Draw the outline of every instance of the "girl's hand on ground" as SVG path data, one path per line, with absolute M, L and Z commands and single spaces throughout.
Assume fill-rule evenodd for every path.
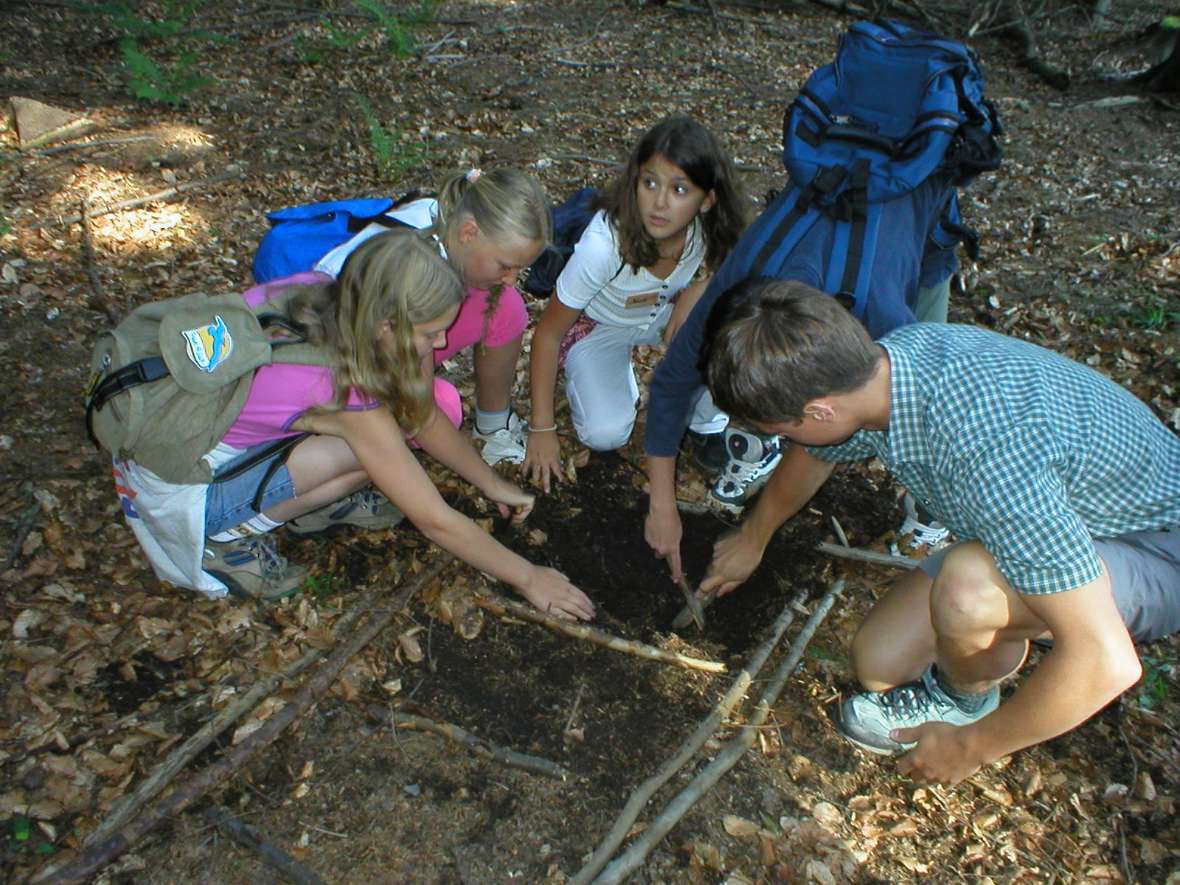
M 669 565 L 673 582 L 678 583 L 683 577 L 680 550 L 682 535 L 682 524 L 677 510 L 673 508 L 665 514 L 660 514 L 649 509 L 645 522 L 645 539 L 654 552 L 656 556 L 666 559 Z
M 594 605 L 585 594 L 569 582 L 565 575 L 551 568 L 539 566 L 534 566 L 528 582 L 517 589 L 536 609 L 559 618 L 570 620 L 591 620 L 595 613 Z
M 761 562 L 764 550 L 757 542 L 751 541 L 745 533 L 739 529 L 724 535 L 715 543 L 713 557 L 705 578 L 701 583 L 699 592 L 703 594 L 716 590 L 717 595 L 724 595 L 735 589 L 747 580 Z
M 494 479 L 483 490 L 487 498 L 497 504 L 501 516 L 506 518 L 511 517 L 513 524 L 518 524 L 524 521 L 532 511 L 535 503 L 535 496 L 526 492 L 516 485 L 505 480 L 496 473 Z
M 556 432 L 531 433 L 528 435 L 526 457 L 521 466 L 521 471 L 527 475 L 533 484 L 540 486 L 547 494 L 551 490 L 551 478 L 560 481 L 563 475 L 560 453 L 560 444 Z

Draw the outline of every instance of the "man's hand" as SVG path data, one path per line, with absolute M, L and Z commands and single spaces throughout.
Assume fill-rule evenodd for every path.
M 929 722 L 912 728 L 892 730 L 890 738 L 903 743 L 918 742 L 916 746 L 898 760 L 897 767 L 899 772 L 908 775 L 917 781 L 940 783 L 952 786 L 968 778 L 982 767 L 987 760 L 979 758 L 969 738 L 969 727 L 959 727 L 943 722 Z
M 722 536 L 714 545 L 714 554 L 705 578 L 700 585 L 699 592 L 703 595 L 716 591 L 716 595 L 724 595 L 730 592 L 746 581 L 760 564 L 765 548 L 741 528 Z
M 683 529 L 678 510 L 674 506 L 669 509 L 650 509 L 645 520 L 645 539 L 657 557 L 665 558 L 669 565 L 673 582 L 679 582 L 683 576 L 680 549 Z

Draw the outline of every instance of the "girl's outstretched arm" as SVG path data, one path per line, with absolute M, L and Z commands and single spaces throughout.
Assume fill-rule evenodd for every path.
M 426 537 L 472 566 L 512 586 L 537 608 L 565 618 L 588 620 L 595 614 L 592 602 L 557 570 L 534 565 L 506 548 L 470 520 L 447 505 L 405 442 L 403 432 L 387 409 L 378 408 L 361 411 L 342 411 L 306 416 L 295 423 L 297 429 L 344 438 L 377 488 L 393 502 Z M 436 420 L 418 437 L 425 447 L 445 424 L 488 473 L 497 476 L 479 458 L 447 420 Z M 518 501 L 500 502 L 530 510 L 532 497 L 517 491 Z M 443 430 L 441 451 L 452 455 L 449 435 Z M 516 488 L 502 480 L 504 487 Z M 466 468 L 463 457 L 459 463 Z
M 554 293 L 550 298 L 534 332 L 530 354 L 530 387 L 531 415 L 526 457 L 521 469 L 526 473 L 548 493 L 551 487 L 551 478 L 558 479 L 562 476 L 559 442 L 556 431 L 555 408 L 555 390 L 558 365 L 558 353 L 561 340 L 581 314 L 581 310 L 565 306 Z

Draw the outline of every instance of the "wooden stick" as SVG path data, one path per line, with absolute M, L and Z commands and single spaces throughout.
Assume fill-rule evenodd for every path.
M 678 772 L 717 730 L 744 696 L 794 618 L 794 607 L 801 597 L 784 608 L 772 626 L 769 636 L 756 650 L 745 666 L 738 674 L 722 699 L 681 745 L 676 754 L 634 791 L 610 830 L 581 870 L 570 880 L 569 885 L 587 885 L 602 869 L 625 839 L 635 821 L 653 795 Z
M 128 209 L 135 208 L 154 202 L 166 202 L 185 193 L 242 176 L 240 171 L 222 173 L 200 181 L 182 183 L 174 187 L 147 195 L 143 197 L 126 200 L 109 205 L 102 209 L 89 211 L 88 217 L 92 218 Z M 39 221 L 31 225 L 30 229 L 40 229 L 55 223 L 64 226 L 70 225 L 82 220 L 83 215 L 72 215 L 56 219 Z
M 570 776 L 569 770 L 550 760 L 504 748 L 471 733 L 459 726 L 407 713 L 389 710 L 377 705 L 369 705 L 367 709 L 370 715 L 379 720 L 397 727 L 427 731 L 437 734 L 463 746 L 481 757 L 515 768 L 564 781 Z
M 157 140 L 157 136 L 149 135 L 135 135 L 137 136 L 116 137 L 61 145 L 34 151 L 35 155 L 43 157 L 61 153 L 93 147 L 106 146 Z
M 480 607 L 500 617 L 507 615 L 534 622 L 557 632 L 642 658 L 713 673 L 723 672 L 727 669 L 724 663 L 691 657 L 620 637 L 586 625 L 563 620 L 541 612 L 529 606 L 499 597 L 478 595 L 472 600 Z
M 790 654 L 778 667 L 763 693 L 749 722 L 743 726 L 739 735 L 727 743 L 715 759 L 707 766 L 678 794 L 630 847 L 604 870 L 594 883 L 617 883 L 638 868 L 648 854 L 710 788 L 735 765 L 754 742 L 760 728 L 769 716 L 770 711 L 799 662 L 810 640 L 844 588 L 844 579 L 838 579 L 824 596 L 795 639 Z
M 222 806 L 213 806 L 204 813 L 205 818 L 229 838 L 257 854 L 267 864 L 298 885 L 326 885 L 325 880 L 273 844 L 262 837 L 258 830 L 242 821 Z
M 85 270 L 93 294 L 89 300 L 90 304 L 104 314 L 113 327 L 120 322 L 120 314 L 104 291 L 97 269 L 97 265 L 90 222 L 90 208 L 87 199 L 81 201 L 82 243 Z
M 819 551 L 835 557 L 842 558 L 884 566 L 909 570 L 919 567 L 921 561 L 910 557 L 880 553 L 859 548 L 852 548 L 825 542 L 821 542 L 815 546 Z
M 242 768 L 253 755 L 273 742 L 294 722 L 334 683 L 347 662 L 387 626 L 401 606 L 453 561 L 451 554 L 441 553 L 434 561 L 397 591 L 388 605 L 372 615 L 351 637 L 336 648 L 284 707 L 277 711 L 256 731 L 218 760 L 203 769 L 127 824 L 122 830 L 103 842 L 86 848 L 72 860 L 62 861 L 44 867 L 33 876 L 32 882 L 81 883 L 119 856 L 162 823 L 182 811 Z
M 145 804 L 156 796 L 197 756 L 221 734 L 286 682 L 294 678 L 327 654 L 327 650 L 311 649 L 280 673 L 273 674 L 256 682 L 247 693 L 222 710 L 182 744 L 170 753 L 135 790 L 116 801 L 110 814 L 82 843 L 87 847 L 96 844 L 123 827 Z M 350 612 L 342 617 L 335 626 L 334 633 L 338 639 L 362 616 L 372 610 L 386 593 L 383 588 L 371 591 L 361 598 Z

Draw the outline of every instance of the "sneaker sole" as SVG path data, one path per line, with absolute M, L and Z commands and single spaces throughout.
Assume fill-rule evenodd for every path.
M 206 570 L 207 573 L 226 585 L 228 593 L 236 598 L 255 601 L 270 602 L 276 602 L 290 597 L 301 591 L 302 583 L 284 592 L 272 595 L 257 595 L 251 593 L 229 575 L 219 571 Z
M 914 745 L 908 746 L 900 745 L 894 748 L 883 748 L 866 742 L 848 733 L 845 729 L 842 721 L 838 717 L 834 717 L 834 724 L 838 732 L 843 738 L 861 749 L 879 756 L 892 756 L 906 751 Z
M 321 528 L 311 529 L 304 529 L 298 526 L 294 520 L 285 524 L 288 531 L 296 536 L 305 537 L 316 535 L 325 535 L 329 536 L 343 529 L 350 529 L 368 531 L 380 531 L 391 530 L 401 524 L 405 519 L 405 515 L 401 514 L 398 518 L 386 525 L 378 527 L 371 527 L 353 523 L 343 522 L 331 523 Z

